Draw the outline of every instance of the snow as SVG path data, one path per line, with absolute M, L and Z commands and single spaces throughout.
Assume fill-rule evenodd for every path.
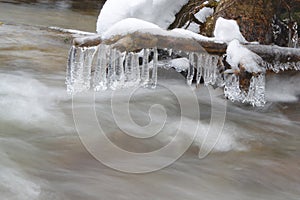
M 179 58 L 175 59 L 172 59 L 169 64 L 170 66 L 175 68 L 177 72 L 187 71 L 187 70 L 190 66 L 190 64 L 189 59 L 185 58 Z
M 196 17 L 196 19 L 203 23 L 206 22 L 206 19 L 211 16 L 213 15 L 214 11 L 214 9 L 206 7 L 203 8 L 197 12 L 194 16 Z
M 185 29 L 191 31 L 195 33 L 199 33 L 200 29 L 199 24 L 198 24 L 194 22 L 191 22 L 189 25 L 189 21 L 188 23 L 185 23 L 187 24 L 183 27 L 187 28 Z
M 213 41 L 214 39 L 215 38 L 211 38 L 198 34 L 188 30 L 180 28 L 177 28 L 170 31 L 171 32 L 176 33 L 180 35 L 184 36 L 188 38 L 193 38 L 197 40 L 206 41 Z
M 263 72 L 263 70 L 260 66 L 259 64 L 263 61 L 261 57 L 241 45 L 239 41 L 235 39 L 228 44 L 227 53 L 227 57 L 226 61 L 231 65 L 232 69 L 237 70 L 239 70 L 239 64 L 242 64 L 243 67 L 245 67 L 245 70 L 251 73 L 252 72 L 256 73 Z
M 119 22 L 118 22 L 112 26 L 105 32 L 102 35 L 102 39 L 108 39 L 114 36 L 119 35 L 124 35 L 136 32 L 137 31 L 142 32 L 146 32 L 146 33 L 150 32 L 154 33 L 164 31 L 159 26 L 149 22 L 134 18 L 127 18 L 123 20 L 122 20 Z
M 222 41 L 228 43 L 235 39 L 242 43 L 247 43 L 246 39 L 245 39 L 241 33 L 238 25 L 236 21 L 234 20 L 230 20 L 219 17 L 216 22 L 215 28 L 214 32 L 215 40 L 220 41 Z
M 102 9 L 98 18 L 97 25 L 97 33 L 101 34 L 108 30 L 111 26 L 124 19 L 129 18 L 135 18 L 139 19 L 156 24 L 162 28 L 167 29 L 170 24 L 175 20 L 175 15 L 182 7 L 184 5 L 189 1 L 187 0 L 135 0 L 107 0 Z
M 149 22 L 134 18 L 127 18 L 115 24 L 102 34 L 102 38 L 103 40 L 111 38 L 118 35 L 123 36 L 127 34 L 133 33 L 135 32 L 148 33 L 156 35 L 166 36 L 173 37 L 186 38 L 199 40 L 206 41 L 213 41 L 214 39 L 200 35 L 188 30 L 179 28 L 168 31 L 161 28 L 157 25 Z

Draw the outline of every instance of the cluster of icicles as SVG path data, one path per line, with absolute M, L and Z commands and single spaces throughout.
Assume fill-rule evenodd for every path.
M 89 90 L 92 86 L 95 91 L 103 91 L 109 89 L 114 90 L 131 87 L 139 87 L 139 86 L 155 88 L 157 85 L 157 75 L 158 67 L 170 68 L 176 66 L 170 66 L 173 51 L 169 50 L 169 59 L 164 58 L 164 60 L 159 59 L 159 54 L 157 48 L 149 49 L 144 49 L 140 52 L 122 52 L 105 45 L 101 44 L 93 47 L 71 47 L 68 63 L 66 82 L 68 93 L 73 94 Z M 232 101 L 236 101 L 250 104 L 254 106 L 263 106 L 265 103 L 265 75 L 263 74 L 252 78 L 250 86 L 247 92 L 241 90 L 239 78 L 236 74 L 226 74 L 220 73 L 218 66 L 219 56 L 192 52 L 185 54 L 189 62 L 189 66 L 187 70 L 187 84 L 191 86 L 195 76 L 197 86 L 203 80 L 205 85 L 212 85 L 224 88 L 225 96 Z

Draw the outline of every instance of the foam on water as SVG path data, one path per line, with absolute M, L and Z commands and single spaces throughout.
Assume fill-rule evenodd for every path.
M 29 180 L 27 176 L 22 172 L 12 168 L 4 168 L 0 166 L 0 189 L 1 197 L 2 199 L 17 200 L 34 200 L 39 199 L 40 193 L 41 193 L 41 189 L 39 185 Z
M 19 72 L 14 74 L 0 73 L 0 108 L 1 106 L 0 120 L 6 122 L 23 125 L 27 127 L 33 126 L 33 127 L 46 125 L 39 124 L 39 122 L 48 122 L 56 124 L 62 124 L 64 120 L 64 115 L 57 108 L 57 103 L 60 101 L 65 100 L 69 98 L 65 93 L 65 92 L 61 87 L 60 89 L 53 87 L 50 88 L 46 85 L 36 79 L 32 77 L 27 73 Z

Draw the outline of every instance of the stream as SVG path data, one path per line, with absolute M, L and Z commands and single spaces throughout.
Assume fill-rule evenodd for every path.
M 81 141 L 75 126 L 72 109 L 82 109 L 81 123 L 89 125 L 91 120 L 83 108 L 90 107 L 90 97 L 93 91 L 88 94 L 79 94 L 72 103 L 72 96 L 67 94 L 65 82 L 67 58 L 72 38 L 67 34 L 48 29 L 51 26 L 94 32 L 101 3 L 97 1 L 40 1 L 7 1 L 0 0 L 0 200 L 90 200 L 109 199 L 136 200 L 151 199 L 196 200 L 201 199 L 218 200 L 222 199 L 235 200 L 263 200 L 267 199 L 278 200 L 300 200 L 300 91 L 299 87 L 300 75 L 295 73 L 267 76 L 267 104 L 262 108 L 256 108 L 227 101 L 226 119 L 219 139 L 213 151 L 203 159 L 198 158 L 199 145 L 195 142 L 178 160 L 169 166 L 151 173 L 141 174 L 124 173 L 110 168 L 101 163 L 90 154 Z M 140 88 L 130 105 L 130 114 L 137 124 L 147 124 L 149 120 L 148 112 L 152 104 L 159 104 L 163 106 L 168 116 L 165 129 L 161 131 L 160 136 L 143 142 L 124 136 L 115 122 L 110 109 L 111 90 L 97 93 L 95 102 L 96 114 L 109 138 L 119 146 L 130 151 L 141 152 L 152 151 L 169 142 L 180 116 L 180 107 L 174 95 L 167 89 L 158 87 L 154 90 Z M 212 114 L 208 88 L 202 86 L 195 90 L 201 113 L 200 119 L 187 119 L 191 126 L 199 121 L 198 143 L 204 140 L 201 136 L 208 128 Z M 158 82 L 171 84 L 180 91 L 186 87 L 184 78 L 177 72 L 160 70 L 158 74 Z M 120 106 L 125 102 L 127 90 L 118 92 Z M 223 94 L 216 97 L 217 107 L 223 105 Z M 113 159 L 115 155 L 108 152 L 106 156 Z M 154 113 L 154 118 L 159 119 L 159 115 Z M 190 132 L 188 127 L 185 132 Z

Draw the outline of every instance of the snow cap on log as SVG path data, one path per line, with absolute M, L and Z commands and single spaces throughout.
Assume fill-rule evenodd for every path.
M 219 17 L 216 22 L 214 33 L 215 39 L 216 41 L 220 41 L 228 43 L 235 39 L 242 43 L 246 43 L 247 42 L 240 31 L 240 29 L 236 21 L 234 20 L 230 20 Z

